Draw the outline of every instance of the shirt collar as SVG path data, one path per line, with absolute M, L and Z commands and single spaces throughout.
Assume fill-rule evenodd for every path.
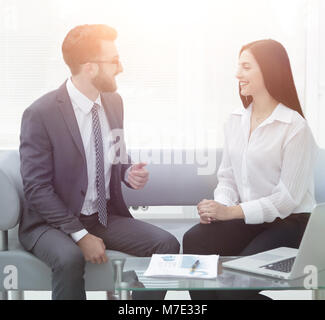
M 262 124 L 266 124 L 271 123 L 275 121 L 278 121 L 286 123 L 291 123 L 292 121 L 292 117 L 294 110 L 291 109 L 287 107 L 281 103 L 279 103 L 272 113 Z M 252 109 L 252 104 L 251 104 L 246 108 L 242 107 L 237 109 L 232 112 L 232 114 L 241 115 L 243 115 L 247 117 L 251 115 Z
M 94 103 L 94 102 L 87 97 L 76 88 L 71 79 L 72 78 L 69 78 L 66 84 L 67 90 L 72 103 L 74 109 L 78 108 L 85 114 L 91 113 L 90 112 L 93 107 Z M 102 106 L 100 95 L 99 95 L 95 102 L 101 106 Z
M 294 110 L 291 109 L 287 107 L 281 103 L 279 103 L 275 109 L 266 121 L 266 122 L 270 123 L 276 120 L 277 121 L 278 121 L 286 123 L 291 123 Z

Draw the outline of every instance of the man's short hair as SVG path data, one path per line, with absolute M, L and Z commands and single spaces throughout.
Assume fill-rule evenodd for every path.
M 113 41 L 117 38 L 117 34 L 116 30 L 106 25 L 102 24 L 98 24 L 88 25 L 87 24 L 78 26 L 69 31 L 63 42 L 62 46 L 62 50 L 63 56 L 65 62 L 69 67 L 73 75 L 80 73 L 80 65 L 96 59 L 100 50 L 101 46 L 101 40 L 108 40 Z

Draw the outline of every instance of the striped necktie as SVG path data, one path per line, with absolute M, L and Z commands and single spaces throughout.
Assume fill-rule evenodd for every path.
M 94 138 L 95 143 L 96 163 L 96 184 L 97 194 L 98 216 L 99 221 L 103 226 L 107 227 L 107 207 L 106 196 L 105 181 L 104 160 L 103 145 L 101 129 L 98 113 L 99 107 L 101 106 L 95 103 L 92 109 L 92 119 Z

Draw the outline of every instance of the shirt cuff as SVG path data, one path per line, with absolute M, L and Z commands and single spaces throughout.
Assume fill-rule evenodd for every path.
M 128 178 L 129 171 L 131 170 L 132 165 L 125 171 L 124 180 L 125 182 L 129 183 Z
M 245 223 L 248 224 L 260 224 L 264 223 L 263 214 L 263 210 L 259 201 L 257 200 L 254 200 L 246 202 L 240 204 L 245 216 Z
M 222 204 L 226 206 L 231 206 L 235 204 L 227 197 L 222 194 L 219 194 L 214 196 L 214 201 L 215 201 Z
M 218 187 L 220 188 L 215 189 L 214 194 L 214 199 L 215 201 L 225 205 L 228 206 L 233 206 L 238 204 L 235 199 L 234 192 L 232 189 L 223 187 L 222 188 Z
M 70 234 L 72 238 L 76 243 L 80 240 L 87 234 L 88 234 L 88 231 L 85 229 L 83 229 L 81 230 Z

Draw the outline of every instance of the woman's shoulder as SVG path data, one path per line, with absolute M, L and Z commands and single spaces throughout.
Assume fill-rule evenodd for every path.
M 287 130 L 285 130 L 286 134 L 286 142 L 290 141 L 293 137 L 299 134 L 307 137 L 308 136 L 312 136 L 313 135 L 311 130 L 308 124 L 308 121 L 298 112 L 288 107 L 281 103 L 280 107 L 282 108 L 283 114 L 286 114 L 287 120 Z
M 230 117 L 232 116 L 237 117 L 235 116 L 240 116 L 244 115 L 244 114 L 246 110 L 244 107 L 237 107 L 230 113 Z
M 307 120 L 298 112 L 284 105 L 281 106 L 284 108 L 286 108 L 286 112 L 290 115 L 289 130 L 287 130 L 286 135 L 286 143 L 292 140 L 292 138 L 298 135 L 299 134 L 303 139 L 312 140 L 314 144 L 314 139 L 312 131 L 309 125 Z
M 224 130 L 227 131 L 233 132 L 237 127 L 238 129 L 241 122 L 241 119 L 244 111 L 240 108 L 236 108 L 229 114 L 228 114 L 224 123 Z
M 243 107 L 235 107 L 232 112 L 228 115 L 228 117 L 226 121 L 226 123 L 233 122 L 235 122 L 241 119 L 241 117 L 248 111 Z
M 307 122 L 305 118 L 298 112 L 292 109 L 281 103 L 280 104 L 279 106 L 282 114 L 286 119 L 288 123 L 292 124 L 293 127 L 302 127 L 307 126 Z

